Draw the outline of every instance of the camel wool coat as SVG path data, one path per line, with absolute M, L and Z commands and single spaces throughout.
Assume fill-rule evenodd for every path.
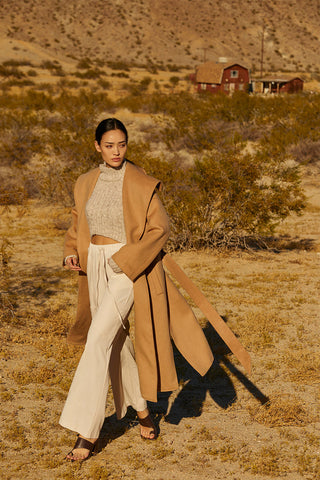
M 143 170 L 127 160 L 123 184 L 123 211 L 127 242 L 112 258 L 122 270 L 133 282 L 134 293 L 135 339 L 136 360 L 138 368 L 141 392 L 145 399 L 153 402 L 157 402 L 157 391 L 171 391 L 177 388 L 178 384 L 171 341 L 171 337 L 177 348 L 189 363 L 203 376 L 212 364 L 213 356 L 202 329 L 186 301 L 164 270 L 161 259 L 163 254 L 162 250 L 169 236 L 169 223 L 167 215 L 156 191 L 160 186 L 160 181 L 145 174 Z M 85 206 L 93 190 L 101 170 L 97 168 L 79 177 L 76 183 L 74 193 L 75 205 L 72 211 L 73 222 L 65 237 L 64 258 L 68 255 L 77 255 L 82 270 L 79 275 L 79 290 L 76 322 L 70 329 L 67 339 L 70 344 L 84 344 L 91 320 L 86 272 L 88 247 L 90 242 L 90 234 L 85 212 Z

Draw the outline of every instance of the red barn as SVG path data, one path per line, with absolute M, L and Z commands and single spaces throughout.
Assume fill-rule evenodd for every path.
M 220 92 L 227 94 L 231 94 L 235 91 L 248 91 L 250 79 L 249 69 L 236 63 L 217 63 L 209 61 L 197 67 L 195 74 L 193 77 L 198 92 L 204 91 L 208 91 L 213 93 Z

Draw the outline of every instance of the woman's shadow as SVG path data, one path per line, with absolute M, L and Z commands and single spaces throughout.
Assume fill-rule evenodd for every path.
M 203 330 L 215 358 L 211 367 L 204 377 L 200 376 L 190 365 L 173 344 L 176 367 L 179 383 L 183 385 L 175 399 L 170 403 L 171 392 L 159 393 L 157 403 L 148 402 L 148 406 L 153 416 L 156 427 L 159 429 L 160 420 L 164 417 L 166 422 L 178 425 L 183 418 L 197 417 L 201 415 L 204 402 L 208 393 L 216 404 L 222 409 L 226 409 L 237 401 L 237 394 L 233 383 L 228 372 L 233 374 L 257 400 L 261 404 L 267 403 L 270 399 L 260 391 L 229 359 L 230 350 L 212 326 L 208 322 Z M 118 421 L 115 414 L 106 418 L 100 434 L 100 450 L 108 444 L 125 433 L 129 429 L 138 425 L 135 411 L 129 407 L 126 417 Z
M 229 372 L 233 374 L 262 405 L 269 401 L 268 397 L 261 392 L 258 387 L 251 382 L 237 367 L 232 364 L 228 357 L 230 350 L 212 326 L 208 322 L 203 330 L 214 355 L 214 361 L 211 367 L 204 377 L 200 376 L 188 363 L 174 345 L 174 352 L 179 384 L 184 385 L 170 406 L 170 398 L 171 392 L 158 394 L 158 403 L 150 403 L 150 407 L 151 411 L 160 415 L 165 416 L 165 421 L 174 424 L 179 424 L 182 418 L 187 418 L 200 416 L 202 412 L 204 402 L 208 393 L 216 404 L 222 409 L 226 409 L 232 405 L 237 399 L 237 394 L 233 383 L 230 377 Z M 222 363 L 225 368 L 222 368 Z

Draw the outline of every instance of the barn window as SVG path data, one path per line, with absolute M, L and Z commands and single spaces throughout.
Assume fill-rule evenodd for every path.
M 206 90 L 206 83 L 201 83 L 201 88 L 202 90 Z
M 215 88 L 217 85 L 218 84 L 212 83 L 211 86 L 213 88 Z
M 242 91 L 244 90 L 244 84 L 239 84 L 239 90 Z
M 230 73 L 230 77 L 233 78 L 238 78 L 238 76 L 239 72 L 236 70 L 231 70 Z
M 229 91 L 229 84 L 224 84 L 224 89 L 225 91 Z

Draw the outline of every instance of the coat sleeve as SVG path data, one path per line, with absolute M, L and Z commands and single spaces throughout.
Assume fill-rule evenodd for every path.
M 64 246 L 64 258 L 69 255 L 77 255 L 78 257 L 77 246 L 77 240 L 78 218 L 78 212 L 76 199 L 76 195 L 77 183 L 74 190 L 75 205 L 72 209 L 72 221 L 71 225 L 66 233 L 65 237 Z
M 163 205 L 155 192 L 152 197 L 148 208 L 144 233 L 138 241 L 133 243 L 129 243 L 125 245 L 111 257 L 125 274 L 133 281 L 150 265 L 165 245 L 169 236 L 170 232 L 169 220 Z

